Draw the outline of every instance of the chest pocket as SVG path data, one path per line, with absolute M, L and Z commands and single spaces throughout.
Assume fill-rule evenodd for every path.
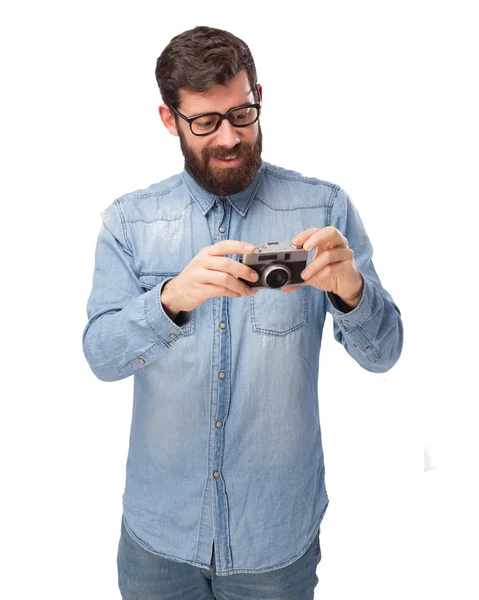
M 140 286 L 147 291 L 150 290 L 166 279 L 172 278 L 178 275 L 180 272 L 161 272 L 163 273 L 139 275 Z M 182 327 L 182 334 L 186 336 L 195 333 L 195 327 L 196 309 L 195 309 L 186 313 L 179 313 L 185 317 L 179 322 L 180 314 L 175 320 L 176 324 Z
M 307 323 L 308 315 L 308 308 L 307 304 L 308 300 L 305 285 L 291 292 L 284 292 L 278 289 L 261 289 L 254 295 L 249 297 L 250 305 L 250 314 L 253 331 L 259 334 L 283 336 L 288 334 L 302 327 Z

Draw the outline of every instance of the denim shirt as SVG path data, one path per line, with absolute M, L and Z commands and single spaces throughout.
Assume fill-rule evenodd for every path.
M 186 171 L 120 197 L 104 209 L 96 247 L 92 289 L 87 304 L 88 321 L 83 333 L 83 353 L 95 376 L 106 383 L 134 376 L 134 397 L 123 503 L 123 519 L 129 533 L 144 548 L 170 560 L 208 569 L 214 542 L 216 574 L 261 573 L 288 566 L 303 555 L 316 537 L 329 502 L 326 487 L 318 399 L 319 356 L 326 313 L 332 314 L 335 338 L 359 365 L 372 373 L 386 373 L 398 360 L 402 351 L 403 327 L 399 309 L 381 283 L 372 262 L 373 249 L 355 205 L 339 186 L 264 162 L 247 190 L 222 199 L 204 191 Z M 179 274 L 201 249 L 228 238 L 258 245 L 270 241 L 291 241 L 296 234 L 311 227 L 323 228 L 333 224 L 346 237 L 364 281 L 363 297 L 352 311 L 334 295 L 307 284 L 289 293 L 276 289 L 261 289 L 251 297 L 214 297 L 171 320 L 159 300 L 164 283 Z

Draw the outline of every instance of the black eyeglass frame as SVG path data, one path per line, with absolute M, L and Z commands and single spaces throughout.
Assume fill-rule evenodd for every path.
M 184 119 L 189 124 L 191 133 L 196 136 L 206 136 L 215 133 L 219 128 L 224 119 L 227 119 L 233 127 L 247 127 L 255 123 L 259 118 L 261 110 L 261 100 L 257 103 L 247 103 L 230 109 L 224 114 L 217 112 L 212 112 L 204 113 L 188 117 L 179 112 L 172 104 L 168 104 L 178 116 Z M 213 130 L 207 133 L 195 133 L 192 127 L 192 123 L 196 118 L 212 115 L 220 116 Z M 230 115 L 231 112 L 243 108 L 256 108 L 258 112 L 255 120 L 250 123 L 240 125 L 232 122 Z M 260 97 L 258 88 L 256 84 L 255 89 L 259 99 Z

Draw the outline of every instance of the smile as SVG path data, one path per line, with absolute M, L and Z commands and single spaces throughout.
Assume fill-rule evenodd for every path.
M 242 157 L 240 156 L 236 156 L 235 158 L 227 159 L 223 159 L 215 158 L 213 159 L 215 163 L 220 165 L 223 166 L 231 166 L 229 167 L 238 166 L 242 161 Z

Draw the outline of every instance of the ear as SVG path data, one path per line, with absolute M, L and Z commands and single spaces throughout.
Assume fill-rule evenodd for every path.
M 262 85 L 258 83 L 257 82 L 257 86 L 259 93 L 260 101 L 262 101 Z
M 170 109 L 166 104 L 159 105 L 159 114 L 163 123 L 170 133 L 175 136 L 179 135 L 176 125 L 174 115 Z

